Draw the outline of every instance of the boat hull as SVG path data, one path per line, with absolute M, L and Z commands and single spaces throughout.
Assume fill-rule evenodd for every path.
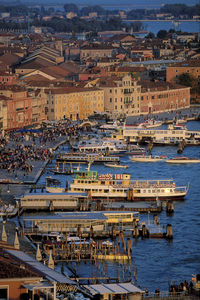
M 175 164 L 185 164 L 196 163 L 200 163 L 200 160 L 193 160 L 187 159 L 189 160 L 166 160 L 166 163 Z
M 173 201 L 184 200 L 185 194 L 183 195 L 166 196 L 162 196 L 156 197 L 158 196 L 143 196 L 137 197 L 139 196 L 134 196 L 130 199 L 128 199 L 128 197 L 94 197 L 96 196 L 92 197 L 91 196 L 91 200 L 97 201 L 99 200 L 107 202 L 109 201 L 112 202 L 123 202 L 121 201 L 128 202 L 135 202 L 148 201 L 146 202 L 153 201 L 157 201 L 159 198 L 159 201 L 167 201 L 171 200 Z

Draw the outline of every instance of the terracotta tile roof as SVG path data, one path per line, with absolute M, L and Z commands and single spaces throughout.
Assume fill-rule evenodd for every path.
M 54 65 L 55 64 L 48 61 L 38 58 L 35 59 L 29 62 L 25 63 L 24 63 L 20 66 L 16 69 L 39 69 L 50 66 Z
M 0 61 L 5 64 L 10 66 L 16 63 L 20 60 L 19 56 L 13 54 L 7 53 L 1 56 L 0 57 Z
M 175 89 L 179 89 L 188 88 L 174 83 L 172 83 L 160 81 L 140 80 L 142 81 L 138 81 L 138 84 L 141 85 L 142 91 L 143 92 L 147 92 L 148 90 L 153 91 L 161 91 Z
M 113 47 L 108 45 L 94 44 L 90 44 L 88 45 L 82 46 L 81 49 L 84 50 L 110 50 L 114 49 Z
M 42 277 L 42 274 L 40 274 L 37 272 L 31 269 L 31 268 L 24 264 L 23 267 L 21 265 L 19 261 L 18 263 L 15 259 L 8 255 L 5 255 L 1 253 L 0 256 L 0 277 L 1 279 L 20 278 L 25 278 Z
M 41 71 L 49 75 L 54 77 L 55 78 L 65 77 L 70 73 L 66 70 L 65 70 L 62 68 L 58 66 L 54 66 L 56 65 L 45 68 L 40 69 L 40 71 Z
M 120 72 L 142 72 L 147 70 L 147 68 L 143 67 L 135 67 L 125 66 L 123 67 L 119 67 L 118 70 Z
M 6 90 L 4 91 L 9 90 L 13 92 L 21 92 L 26 91 L 24 87 L 17 85 L 5 85 L 7 86 L 3 85 L 0 85 L 0 90 Z
M 74 62 L 70 61 L 68 62 L 66 62 L 59 64 L 59 67 L 64 69 L 65 70 L 66 70 L 70 73 L 74 73 L 76 74 L 80 72 L 80 66 Z
M 68 88 L 64 88 L 52 89 L 46 90 L 46 93 L 51 94 L 68 94 L 73 93 L 86 92 L 99 91 L 97 90 L 101 91 L 100 90 L 99 88 L 86 88 L 74 87 L 70 87 Z

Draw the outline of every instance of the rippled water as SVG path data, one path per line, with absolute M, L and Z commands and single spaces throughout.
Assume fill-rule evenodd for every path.
M 132 178 L 141 178 L 146 179 L 150 178 L 161 179 L 173 178 L 178 185 L 185 185 L 190 184 L 189 191 L 184 201 L 175 203 L 175 211 L 173 216 L 167 216 L 164 210 L 159 216 L 161 225 L 172 224 L 174 237 L 172 241 L 168 241 L 164 239 L 147 239 L 143 240 L 139 238 L 138 240 L 133 239 L 132 266 L 132 275 L 134 272 L 134 268 L 137 267 L 137 283 L 143 288 L 148 288 L 151 292 L 158 288 L 163 291 L 168 290 L 168 281 L 190 280 L 193 274 L 200 273 L 200 164 L 172 165 L 163 162 L 151 163 L 142 163 L 132 162 L 125 156 L 120 160 L 124 163 L 129 164 L 128 172 L 130 173 Z M 152 153 L 156 155 L 164 154 L 170 157 L 177 156 L 177 147 L 154 147 Z M 200 158 L 200 146 L 190 146 L 185 148 L 181 156 L 186 156 Z M 95 165 L 90 169 L 99 171 L 101 173 L 120 173 L 120 170 L 116 170 L 99 165 Z M 94 269 L 93 265 L 87 265 L 79 267 L 78 273 L 84 276 L 91 275 Z M 200 130 L 200 122 L 189 122 L 187 125 L 188 129 Z M 111 270 L 109 274 L 113 275 L 114 269 L 112 263 L 107 263 L 107 268 Z M 66 177 L 58 176 L 59 178 L 65 185 Z M 39 181 L 44 182 L 44 177 Z M 128 170 L 122 170 L 123 174 Z M 142 217 L 147 219 L 147 215 Z

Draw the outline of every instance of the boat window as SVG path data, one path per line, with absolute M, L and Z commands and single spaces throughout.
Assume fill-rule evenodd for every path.
M 146 193 L 146 190 L 143 190 L 143 193 Z
M 157 190 L 152 190 L 152 193 L 155 193 L 156 191 Z
M 148 190 L 148 193 L 151 193 L 151 190 Z
M 161 189 L 161 192 L 164 192 L 164 189 Z
M 157 192 L 160 192 L 160 189 L 157 189 Z
M 84 183 L 83 179 L 81 182 L 82 183 Z

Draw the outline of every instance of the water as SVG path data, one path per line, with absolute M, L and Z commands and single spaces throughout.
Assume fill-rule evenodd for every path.
M 171 165 L 164 162 L 150 163 L 143 163 L 131 162 L 127 156 L 121 158 L 122 163 L 129 164 L 129 169 L 125 170 L 116 170 L 100 165 L 93 165 L 90 170 L 96 170 L 101 173 L 124 173 L 129 172 L 132 178 L 150 179 L 162 179 L 173 178 L 178 185 L 185 185 L 189 184 L 189 191 L 184 201 L 174 203 L 175 208 L 175 212 L 173 216 L 167 216 L 164 210 L 159 216 L 161 225 L 172 224 L 174 237 L 172 241 L 168 241 L 164 239 L 147 239 L 143 240 L 140 238 L 137 240 L 133 239 L 132 258 L 132 275 L 137 267 L 137 284 L 152 291 L 158 288 L 162 291 L 167 291 L 169 279 L 172 282 L 184 280 L 190 281 L 193 274 L 199 273 L 200 267 L 200 197 L 200 164 Z M 152 151 L 153 155 L 167 155 L 170 157 L 177 156 L 177 147 L 170 146 L 164 147 L 154 147 Z M 78 274 L 85 277 L 94 274 L 94 265 L 89 263 L 77 265 Z M 189 146 L 184 149 L 182 156 L 186 156 L 200 158 L 200 147 L 196 146 Z M 123 267 L 118 263 L 110 262 L 106 262 L 105 267 L 110 275 L 116 278 L 116 270 Z M 187 123 L 188 129 L 200 130 L 200 122 L 194 121 Z M 64 187 L 66 180 L 71 176 L 55 176 L 61 180 Z M 40 183 L 44 183 L 45 175 L 40 179 Z M 147 220 L 147 216 L 143 214 L 142 218 Z M 149 215 L 151 222 L 153 217 Z M 66 147 L 61 151 L 66 151 Z
M 179 25 L 175 27 L 172 21 L 142 21 L 142 23 L 144 27 L 148 32 L 152 32 L 155 34 L 157 34 L 159 30 L 164 30 L 168 31 L 171 29 L 173 29 L 177 31 L 187 32 L 192 33 L 197 32 L 197 34 L 200 30 L 200 22 L 194 21 L 183 21 L 178 24 Z

